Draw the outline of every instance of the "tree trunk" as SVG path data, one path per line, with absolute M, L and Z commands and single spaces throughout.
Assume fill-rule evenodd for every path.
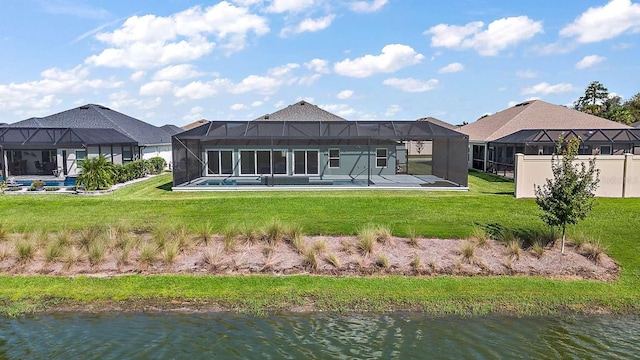
M 563 226 L 562 229 L 562 241 L 561 250 L 561 254 L 564 254 L 565 244 L 565 226 Z

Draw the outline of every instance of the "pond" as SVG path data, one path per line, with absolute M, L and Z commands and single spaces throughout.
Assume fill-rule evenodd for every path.
M 37 358 L 60 359 L 158 359 L 162 358 L 343 359 L 378 358 L 383 359 L 495 359 L 502 358 L 577 359 L 592 358 L 627 359 L 640 357 L 640 316 L 617 316 L 537 317 L 521 318 L 494 316 L 466 318 L 452 317 L 430 317 L 413 313 L 372 314 L 284 313 L 259 316 L 230 313 L 105 313 L 99 314 L 77 313 L 32 315 L 16 318 L 4 318 L 0 323 L 0 359 Z

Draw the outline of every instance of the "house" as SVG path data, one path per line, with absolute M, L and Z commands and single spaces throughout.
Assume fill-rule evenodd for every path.
M 367 186 L 374 184 L 399 182 L 403 179 L 395 176 L 405 175 L 405 180 L 409 178 L 405 141 L 433 141 L 433 159 L 423 167 L 425 176 L 433 176 L 452 186 L 467 186 L 466 152 L 468 139 L 465 135 L 427 121 L 348 121 L 304 100 L 280 110 L 253 120 L 241 121 L 213 121 L 173 136 L 174 189 L 178 190 L 194 184 L 213 185 L 310 185 L 363 184 Z M 427 177 L 412 179 L 419 183 L 428 182 Z
M 184 131 L 190 130 L 201 125 L 208 123 L 209 121 L 205 119 L 201 119 L 199 120 L 198 120 L 188 124 L 181 127 L 181 130 Z
M 89 104 L 41 118 L 32 118 L 10 124 L 0 128 L 0 141 L 2 169 L 3 176 L 45 175 L 77 175 L 78 165 L 83 159 L 101 154 L 113 162 L 122 164 L 142 158 L 146 159 L 157 156 L 164 157 L 168 164 L 171 162 L 171 136 L 181 132 L 180 128 L 170 125 L 157 127 L 100 105 Z
M 408 155 L 413 156 L 415 155 L 420 156 L 420 155 L 429 156 L 432 154 L 432 141 L 408 141 L 406 145 Z M 419 121 L 427 121 L 446 128 L 457 131 L 459 127 L 446 122 L 433 117 L 426 117 L 416 120 Z
M 555 148 L 553 143 L 544 143 L 534 144 L 528 137 L 532 131 L 537 132 L 545 131 L 557 140 L 557 135 L 575 130 L 581 133 L 593 131 L 612 129 L 629 129 L 629 126 L 561 106 L 552 104 L 539 100 L 531 100 L 514 106 L 461 127 L 457 130 L 469 136 L 468 168 L 491 172 L 501 172 L 505 174 L 513 171 L 516 153 L 533 153 L 543 155 L 552 154 Z M 612 145 L 611 151 L 623 150 L 617 145 L 613 145 L 611 141 L 604 144 L 595 137 L 583 137 L 583 150 L 591 152 L 605 150 L 600 149 L 600 145 Z

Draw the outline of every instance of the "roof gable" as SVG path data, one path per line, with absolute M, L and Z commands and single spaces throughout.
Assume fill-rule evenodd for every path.
M 147 123 L 129 116 L 100 105 L 90 104 L 82 106 L 51 115 L 40 118 L 31 118 L 8 125 L 14 127 L 36 127 L 59 128 L 75 128 L 114 129 L 130 138 L 135 140 L 140 145 L 170 143 L 172 132 Z
M 254 120 L 255 121 L 324 121 L 346 121 L 345 119 L 320 108 L 316 105 L 303 101 L 299 102 L 288 106 L 271 114 L 265 115 Z
M 626 125 L 557 105 L 552 104 L 539 100 L 532 100 L 514 106 L 487 117 L 482 118 L 458 129 L 469 136 L 470 141 L 492 141 L 525 129 L 583 129 L 587 128 L 598 129 L 612 129 L 631 128 Z

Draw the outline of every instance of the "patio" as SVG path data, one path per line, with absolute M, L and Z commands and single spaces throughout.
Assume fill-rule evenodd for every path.
M 453 182 L 431 175 L 413 175 L 399 174 L 397 175 L 371 175 L 368 180 L 366 176 L 353 177 L 346 175 L 342 175 L 299 177 L 275 177 L 269 176 L 247 177 L 232 176 L 228 177 L 201 177 L 184 184 L 172 187 L 172 191 L 258 191 L 301 190 L 427 190 L 450 190 L 467 191 L 468 187 L 459 185 Z

